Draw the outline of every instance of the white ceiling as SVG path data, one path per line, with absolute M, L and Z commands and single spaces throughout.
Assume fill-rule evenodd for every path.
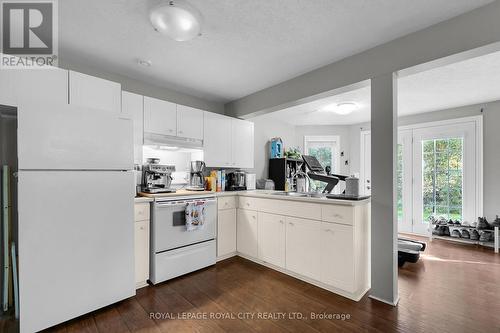
M 404 77 L 398 79 L 398 115 L 402 116 L 439 110 L 500 100 L 500 52 L 490 54 L 466 60 Z M 370 86 L 344 93 L 278 111 L 262 116 L 284 121 L 292 125 L 345 125 L 356 124 L 370 121 Z M 343 102 L 354 102 L 360 107 L 357 111 L 349 115 L 343 116 L 328 112 L 317 111 L 322 107 L 331 104 L 337 104 Z
M 60 56 L 73 62 L 132 77 L 154 84 L 214 101 L 225 102 L 236 99 L 354 54 L 492 2 L 492 0 L 270 0 L 190 0 L 203 14 L 205 21 L 203 36 L 188 42 L 175 42 L 153 31 L 148 18 L 148 9 L 160 0 L 59 0 L 60 22 Z M 141 68 L 136 63 L 137 58 L 152 60 L 152 68 Z

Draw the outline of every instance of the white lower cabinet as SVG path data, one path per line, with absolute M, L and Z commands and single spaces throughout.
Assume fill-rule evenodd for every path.
M 286 269 L 291 271 L 313 279 L 320 280 L 321 276 L 321 259 L 320 261 L 322 247 L 320 242 L 321 236 L 321 222 L 291 217 L 286 217 Z
M 149 258 L 150 252 L 150 231 L 149 208 L 149 203 L 135 204 L 135 240 L 134 244 L 135 248 L 135 276 L 136 288 L 140 288 L 146 286 L 149 278 L 149 268 L 150 262 Z M 148 218 L 143 220 L 137 220 L 140 218 Z
M 242 209 L 237 209 L 237 251 L 242 254 L 255 258 L 259 257 L 258 256 L 258 213 L 255 211 L 246 210 Z
M 258 258 L 261 260 L 282 268 L 285 268 L 286 234 L 285 216 L 265 213 L 258 213 Z
M 219 258 L 228 256 L 236 252 L 236 232 L 236 208 L 230 209 L 223 209 L 218 211 L 218 217 L 217 240 L 217 257 Z
M 345 225 L 334 223 L 327 223 L 323 222 L 321 233 L 322 236 L 320 241 L 322 247 L 320 253 L 322 273 L 321 276 L 321 281 L 326 284 L 351 292 L 355 292 L 355 280 L 354 235 L 352 226 Z

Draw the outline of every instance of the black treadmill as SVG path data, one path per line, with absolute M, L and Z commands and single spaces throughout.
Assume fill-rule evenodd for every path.
M 323 193 L 329 194 L 339 182 L 340 180 L 345 181 L 347 176 L 335 174 L 326 174 L 325 170 L 316 157 L 307 155 L 301 155 L 309 171 L 307 174 L 311 179 L 323 182 L 327 184 L 323 191 Z

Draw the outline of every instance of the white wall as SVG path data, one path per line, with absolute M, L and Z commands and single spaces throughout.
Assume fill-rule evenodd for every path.
M 297 146 L 295 135 L 295 127 L 282 121 L 271 120 L 264 116 L 265 117 L 258 117 L 248 120 L 254 122 L 254 134 L 255 138 L 254 142 L 255 162 L 255 166 L 253 171 L 256 175 L 256 179 L 268 178 L 268 167 L 270 154 L 269 151 L 269 140 L 274 137 L 281 137 L 284 143 L 285 149 Z
M 322 125 L 316 125 L 312 126 L 297 126 L 295 129 L 295 137 L 299 147 L 304 154 L 304 136 L 340 136 L 340 146 L 339 153 L 344 151 L 344 157 L 340 157 L 340 170 L 338 173 L 342 174 L 349 175 L 350 171 L 350 165 L 345 165 L 345 161 L 348 161 L 350 164 L 350 142 L 350 126 Z

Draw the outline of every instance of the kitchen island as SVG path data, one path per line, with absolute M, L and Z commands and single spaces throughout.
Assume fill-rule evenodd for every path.
M 356 301 L 360 299 L 370 287 L 370 199 L 355 201 L 350 200 L 328 199 L 324 197 L 309 197 L 297 194 L 285 194 L 284 192 L 255 190 L 257 191 L 218 192 L 218 224 L 217 239 L 218 261 L 237 255 L 287 274 Z

